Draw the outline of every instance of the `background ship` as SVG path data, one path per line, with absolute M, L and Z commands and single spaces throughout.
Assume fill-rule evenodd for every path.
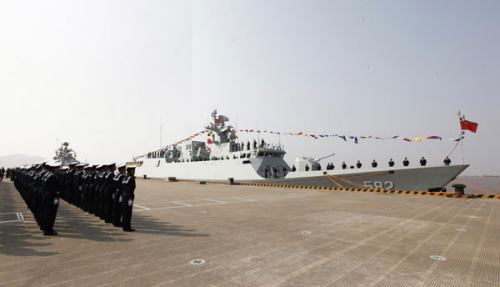
M 173 177 L 177 179 L 207 181 L 228 181 L 244 183 L 253 183 L 274 184 L 288 186 L 299 186 L 349 188 L 368 188 L 393 190 L 439 191 L 468 167 L 467 164 L 444 166 L 386 167 L 333 170 L 321 170 L 318 159 L 307 157 L 298 157 L 294 164 L 297 170 L 293 171 L 284 160 L 285 151 L 281 145 L 268 144 L 263 141 L 259 143 L 238 143 L 235 131 L 232 126 L 226 124 L 230 119 L 213 111 L 212 116 L 213 122 L 205 127 L 209 138 L 210 147 L 203 141 L 192 140 L 181 145 L 174 145 L 153 153 L 148 153 L 147 157 L 141 159 L 142 163 L 136 170 L 136 175 L 152 178 L 164 178 Z
M 76 164 L 80 163 L 76 158 L 77 155 L 76 152 L 69 148 L 68 149 L 69 143 L 67 142 L 63 142 L 65 143 L 62 143 L 60 148 L 55 150 L 55 155 L 53 159 L 61 162 L 63 167 L 64 166 L 68 166 L 69 164 L 76 163 Z

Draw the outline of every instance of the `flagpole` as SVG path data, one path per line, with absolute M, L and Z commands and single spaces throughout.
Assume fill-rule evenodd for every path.
M 462 133 L 461 122 L 462 120 L 461 113 L 460 111 L 458 112 L 459 120 L 460 130 L 459 139 L 461 146 L 461 163 L 464 164 L 464 153 L 463 142 Z

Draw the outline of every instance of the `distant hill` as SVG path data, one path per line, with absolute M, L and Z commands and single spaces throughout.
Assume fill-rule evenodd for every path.
M 0 167 L 9 168 L 15 167 L 23 165 L 37 164 L 47 159 L 37 156 L 30 156 L 23 154 L 12 154 L 14 155 L 0 156 Z

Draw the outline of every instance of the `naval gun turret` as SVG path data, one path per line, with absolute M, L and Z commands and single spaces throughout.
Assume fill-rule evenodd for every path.
M 295 164 L 297 171 L 306 171 L 306 166 L 310 167 L 309 168 L 308 171 L 315 170 L 320 170 L 319 160 L 320 161 L 335 155 L 335 153 L 332 153 L 332 154 L 318 158 L 304 157 L 297 157 L 295 161 Z

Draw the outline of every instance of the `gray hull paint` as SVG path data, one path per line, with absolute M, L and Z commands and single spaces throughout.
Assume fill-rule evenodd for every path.
M 330 175 L 334 175 L 333 179 L 323 174 L 325 171 L 302 172 L 296 178 L 273 179 L 250 181 L 242 181 L 242 182 L 266 184 L 273 184 L 291 186 L 329 187 L 340 188 L 362 188 L 371 186 L 379 189 L 426 191 L 437 189 L 442 189 L 470 165 L 454 165 L 452 166 L 407 167 L 397 168 L 375 168 L 371 170 L 348 170 L 340 172 L 330 171 L 326 171 Z M 301 176 L 310 173 L 315 173 L 318 175 L 306 176 Z
M 362 188 L 371 186 L 378 189 L 427 191 L 431 189 L 438 189 L 443 188 L 470 165 L 465 165 L 410 167 L 375 168 L 298 172 L 289 172 L 285 178 L 266 179 L 257 174 L 254 164 L 243 164 L 241 160 L 231 161 L 218 161 L 179 163 L 162 164 L 158 166 L 152 162 L 161 162 L 158 160 L 146 160 L 145 164 L 137 169 L 137 176 L 141 177 L 145 175 L 149 178 L 162 178 L 173 177 L 184 180 L 207 181 L 220 181 L 227 182 L 231 178 L 238 183 L 248 183 L 271 184 L 291 186 L 329 187 L 338 188 Z M 326 172 L 334 178 L 323 175 Z M 253 163 L 257 161 L 252 159 Z

